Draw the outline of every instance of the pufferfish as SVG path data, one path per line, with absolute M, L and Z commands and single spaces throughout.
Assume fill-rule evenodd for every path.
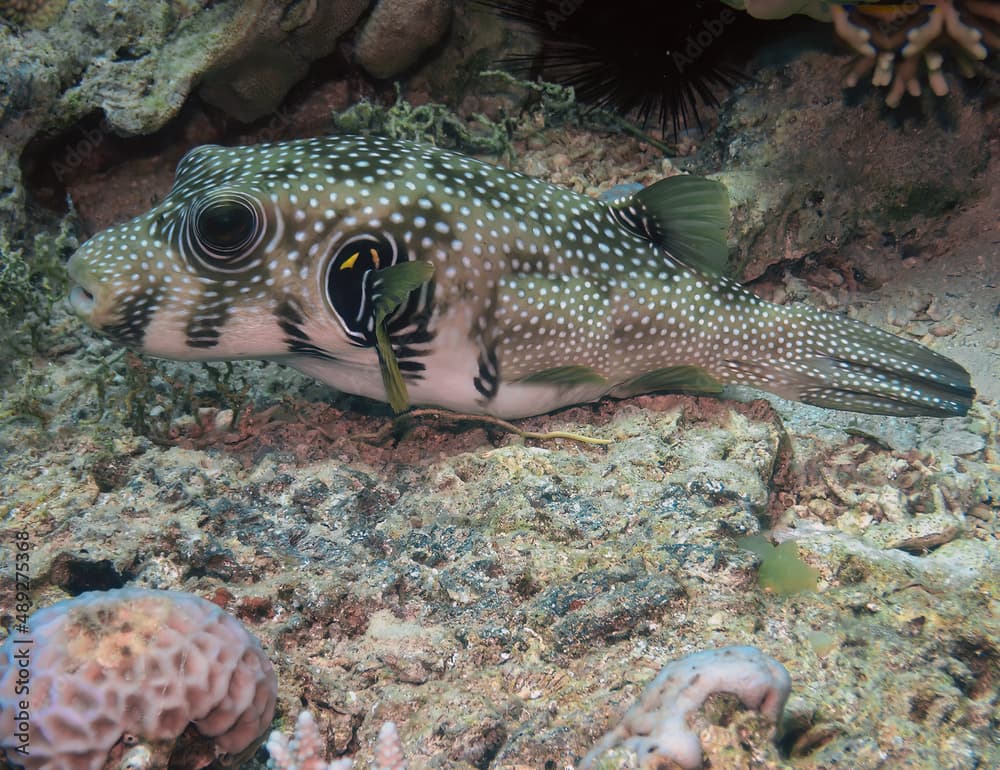
M 695 176 L 672 176 L 610 203 L 432 146 L 377 137 L 336 136 L 250 146 L 194 148 L 180 161 L 171 192 L 146 214 L 101 232 L 82 245 L 69 262 L 72 307 L 95 329 L 134 350 L 165 358 L 196 360 L 269 359 L 294 367 L 342 391 L 388 402 L 397 412 L 417 404 L 511 419 L 543 413 L 569 405 L 660 390 L 718 393 L 724 384 L 743 384 L 822 407 L 883 414 L 949 416 L 966 414 L 975 393 L 962 366 L 920 345 L 845 317 L 800 305 L 780 306 L 766 302 L 721 273 L 727 254 L 728 197 L 723 184 Z

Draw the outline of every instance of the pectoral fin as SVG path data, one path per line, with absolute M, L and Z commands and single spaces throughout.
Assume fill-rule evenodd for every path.
M 397 414 L 409 408 L 408 392 L 396 359 L 385 322 L 408 298 L 411 292 L 431 279 L 435 267 L 429 262 L 418 261 L 401 263 L 379 271 L 377 281 L 374 285 L 376 296 L 373 303 L 373 318 L 375 327 L 376 343 L 383 382 L 390 405 Z

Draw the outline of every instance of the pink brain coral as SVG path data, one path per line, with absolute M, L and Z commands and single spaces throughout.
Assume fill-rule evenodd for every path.
M 277 686 L 273 668 L 257 641 L 236 619 L 204 599 L 185 593 L 139 589 L 125 589 L 103 592 L 89 592 L 38 611 L 29 619 L 29 634 L 12 634 L 0 649 L 0 743 L 12 763 L 30 770 L 100 770 L 118 761 L 129 746 L 149 744 L 158 758 L 154 765 L 182 749 L 186 755 L 209 753 L 224 767 L 255 749 L 273 718 Z M 207 742 L 200 753 L 183 744 L 193 740 Z M 207 766 L 207 760 L 192 760 L 191 768 Z M 17 683 L 28 684 L 29 693 L 18 692 Z M 21 662 L 27 660 L 30 678 L 26 679 Z M 170 767 L 188 767 L 173 758 Z

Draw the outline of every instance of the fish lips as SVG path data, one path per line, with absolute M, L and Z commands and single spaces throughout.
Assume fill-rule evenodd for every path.
M 70 287 L 66 302 L 70 310 L 95 330 L 102 331 L 105 326 L 115 322 L 114 313 L 106 306 L 107 294 L 101 282 L 93 277 L 88 269 L 87 263 L 79 251 L 70 258 L 67 268 L 70 283 Z
M 88 322 L 95 311 L 97 306 L 95 292 L 90 289 L 96 282 L 88 280 L 88 276 L 78 251 L 70 260 L 67 266 L 67 271 L 71 282 L 71 286 L 67 300 L 70 307 L 75 313 Z

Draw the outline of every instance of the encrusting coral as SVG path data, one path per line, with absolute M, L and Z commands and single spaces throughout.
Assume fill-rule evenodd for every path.
M 580 763 L 581 770 L 591 767 L 599 755 L 621 744 L 638 753 L 642 767 L 655 767 L 658 760 L 669 759 L 686 770 L 696 770 L 702 766 L 702 749 L 698 735 L 688 724 L 688 717 L 712 694 L 721 692 L 735 694 L 746 707 L 755 709 L 772 721 L 778 721 L 790 692 L 791 679 L 781 663 L 752 646 L 733 646 L 691 654 L 666 665 L 625 715 L 621 723 L 602 738 Z
M 270 756 L 267 766 L 273 770 L 350 770 L 353 766 L 352 759 L 344 758 L 327 763 L 324 758 L 323 743 L 312 713 L 306 710 L 299 714 L 292 739 L 278 731 L 273 731 L 266 743 Z M 385 722 L 380 729 L 376 742 L 373 770 L 406 770 L 407 766 L 397 731 L 393 722 Z
M 4 19 L 18 25 L 23 25 L 38 29 L 44 29 L 51 25 L 64 11 L 68 0 L 0 0 L 0 19 Z
M 27 626 L 8 637 L 0 651 L 0 744 L 12 764 L 30 770 L 92 770 L 129 768 L 191 770 L 208 766 L 235 767 L 258 747 L 272 719 L 278 690 L 274 669 L 258 643 L 237 620 L 206 599 L 179 592 L 127 588 L 118 590 L 88 592 L 37 611 L 28 619 Z M 30 670 L 30 712 L 17 690 Z

